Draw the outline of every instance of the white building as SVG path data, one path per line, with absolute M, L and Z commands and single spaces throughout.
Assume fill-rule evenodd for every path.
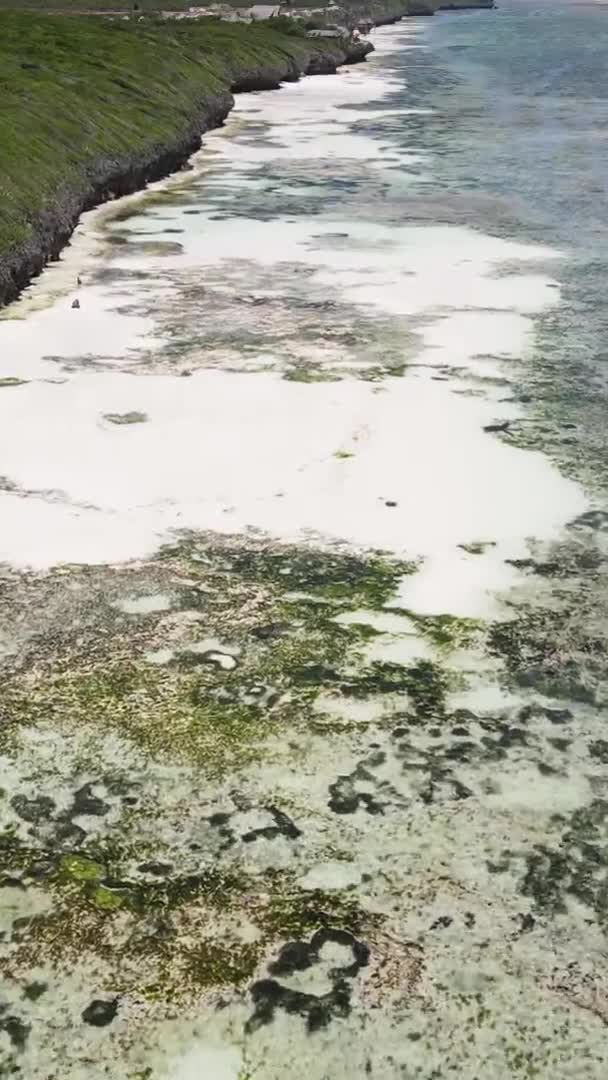
M 280 12 L 280 5 L 253 5 L 250 10 L 250 16 L 253 21 L 264 21 L 279 16 Z

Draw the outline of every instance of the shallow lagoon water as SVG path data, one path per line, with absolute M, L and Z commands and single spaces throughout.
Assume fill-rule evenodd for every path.
M 523 225 L 478 161 L 467 160 L 470 118 L 486 117 L 479 74 L 444 52 L 475 34 L 482 60 L 496 19 L 507 19 L 515 48 L 531 11 L 515 3 L 503 11 L 412 21 L 375 32 L 376 53 L 364 67 L 241 98 L 223 130 L 208 134 L 190 172 L 85 217 L 71 248 L 0 321 L 0 375 L 24 381 L 0 389 L 1 504 L 8 717 L 3 825 L 15 839 L 9 884 L 0 886 L 9 932 L 5 962 L 10 1010 L 28 1032 L 21 1049 L 0 1045 L 27 1080 L 59 1066 L 66 1080 L 194 1080 L 354 1077 L 604 1077 L 605 1005 L 605 687 L 601 657 L 601 496 L 556 449 L 553 420 L 534 395 L 543 329 L 560 321 L 574 253 L 566 231 Z M 15 887 L 23 894 L 23 914 L 43 912 L 42 922 L 15 928 Z M 99 1028 L 83 1019 L 92 1001 L 113 1015 Z

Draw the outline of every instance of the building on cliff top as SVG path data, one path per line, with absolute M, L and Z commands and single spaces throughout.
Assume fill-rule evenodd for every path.
M 270 19 L 279 16 L 280 12 L 280 5 L 255 5 L 250 8 L 250 16 L 253 21 L 261 21 Z

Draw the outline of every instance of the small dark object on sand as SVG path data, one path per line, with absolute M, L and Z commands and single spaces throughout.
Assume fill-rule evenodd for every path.
M 507 432 L 509 429 L 510 421 L 505 421 L 503 422 L 487 425 L 483 427 L 484 432 L 492 433 L 496 433 Z
M 71 307 L 73 308 L 71 309 L 80 309 L 80 303 L 79 299 L 75 299 L 72 303 Z
M 85 1023 L 98 1027 L 102 1027 L 110 1024 L 116 1015 L 118 1006 L 118 997 L 108 1001 L 97 999 L 93 1000 L 84 1010 L 82 1014 L 82 1018 Z

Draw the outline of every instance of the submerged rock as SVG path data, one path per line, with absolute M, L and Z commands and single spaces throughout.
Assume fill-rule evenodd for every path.
M 29 799 L 24 795 L 15 795 L 11 800 L 11 805 L 20 818 L 26 821 L 33 823 L 47 820 L 55 809 L 55 803 L 53 799 L 47 796 L 35 796 Z
M 114 413 L 104 414 L 104 419 L 113 424 L 118 425 L 128 425 L 142 423 L 146 422 L 149 419 L 146 413 L 135 411 L 131 411 L 123 414 Z
M 97 1027 L 104 1027 L 111 1023 L 114 1019 L 117 1013 L 119 1000 L 117 997 L 108 1001 L 101 999 L 95 999 L 85 1008 L 82 1014 L 83 1021 L 88 1024 Z

